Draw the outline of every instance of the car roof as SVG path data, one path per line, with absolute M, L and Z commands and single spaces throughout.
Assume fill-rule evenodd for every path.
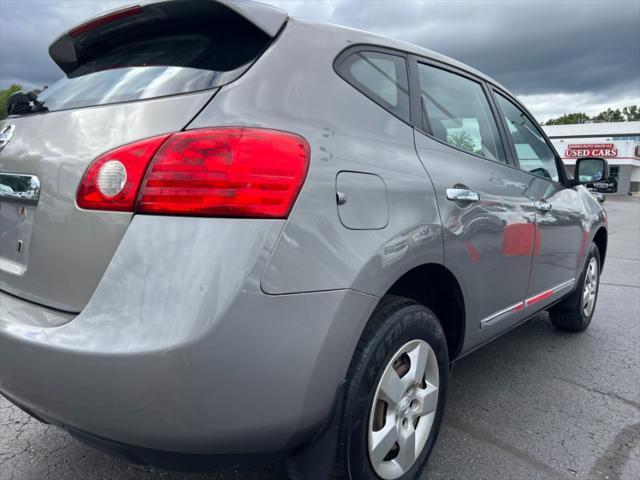
M 380 34 L 354 28 L 326 22 L 319 22 L 304 20 L 297 17 L 289 17 L 297 22 L 306 24 L 320 30 L 325 30 L 327 34 L 334 34 L 339 32 L 348 37 L 350 42 L 355 45 L 360 44 L 367 44 L 401 51 L 441 62 L 452 66 L 469 73 L 498 87 L 513 96 L 506 87 L 501 84 L 494 79 L 466 64 L 438 52 L 407 42 Z

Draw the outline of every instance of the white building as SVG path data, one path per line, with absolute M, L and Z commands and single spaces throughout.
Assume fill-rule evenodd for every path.
M 607 159 L 610 166 L 610 179 L 616 193 L 625 194 L 631 192 L 636 194 L 640 193 L 640 121 L 632 122 L 596 123 L 544 126 L 544 130 L 554 145 L 558 153 L 563 159 L 568 171 L 573 174 L 576 159 L 582 157 L 599 157 Z

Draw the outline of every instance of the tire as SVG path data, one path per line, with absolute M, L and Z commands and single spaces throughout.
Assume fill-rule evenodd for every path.
M 409 480 L 417 478 L 431 452 L 441 424 L 448 386 L 449 362 L 446 339 L 438 318 L 427 308 L 413 301 L 398 297 L 385 297 L 375 310 L 359 342 L 348 372 L 340 429 L 334 478 L 354 480 Z M 415 442 L 411 461 L 411 448 L 400 449 L 400 443 L 407 446 L 412 434 Z M 385 455 L 390 438 L 397 440 Z M 391 396 L 400 401 L 391 402 Z M 370 450 L 370 446 L 377 445 L 376 449 Z M 403 387 L 393 389 L 390 385 Z M 377 442 L 384 437 L 384 442 Z
M 600 257 L 598 248 L 595 244 L 591 244 L 587 257 L 584 268 L 578 280 L 576 289 L 565 299 L 553 307 L 549 310 L 550 320 L 555 327 L 561 330 L 573 332 L 580 332 L 585 330 L 590 325 L 595 309 L 599 287 L 600 271 Z M 587 288 L 592 301 L 587 309 L 586 302 L 583 297 Z M 595 267 L 595 273 L 592 271 Z

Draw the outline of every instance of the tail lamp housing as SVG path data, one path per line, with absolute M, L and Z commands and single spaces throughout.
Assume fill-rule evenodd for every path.
M 309 163 L 309 146 L 305 139 L 297 135 L 280 131 L 255 128 L 224 128 L 192 130 L 153 138 L 129 144 L 106 153 L 92 162 L 85 173 L 78 190 L 76 200 L 79 207 L 86 209 L 135 212 L 154 214 L 270 218 L 287 218 L 305 180 Z

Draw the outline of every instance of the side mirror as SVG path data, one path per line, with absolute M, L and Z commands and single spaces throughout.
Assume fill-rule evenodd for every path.
M 587 184 L 597 182 L 605 182 L 609 176 L 609 168 L 608 163 L 605 159 L 588 157 L 589 158 L 580 158 L 576 160 L 575 175 L 574 174 L 576 184 Z

